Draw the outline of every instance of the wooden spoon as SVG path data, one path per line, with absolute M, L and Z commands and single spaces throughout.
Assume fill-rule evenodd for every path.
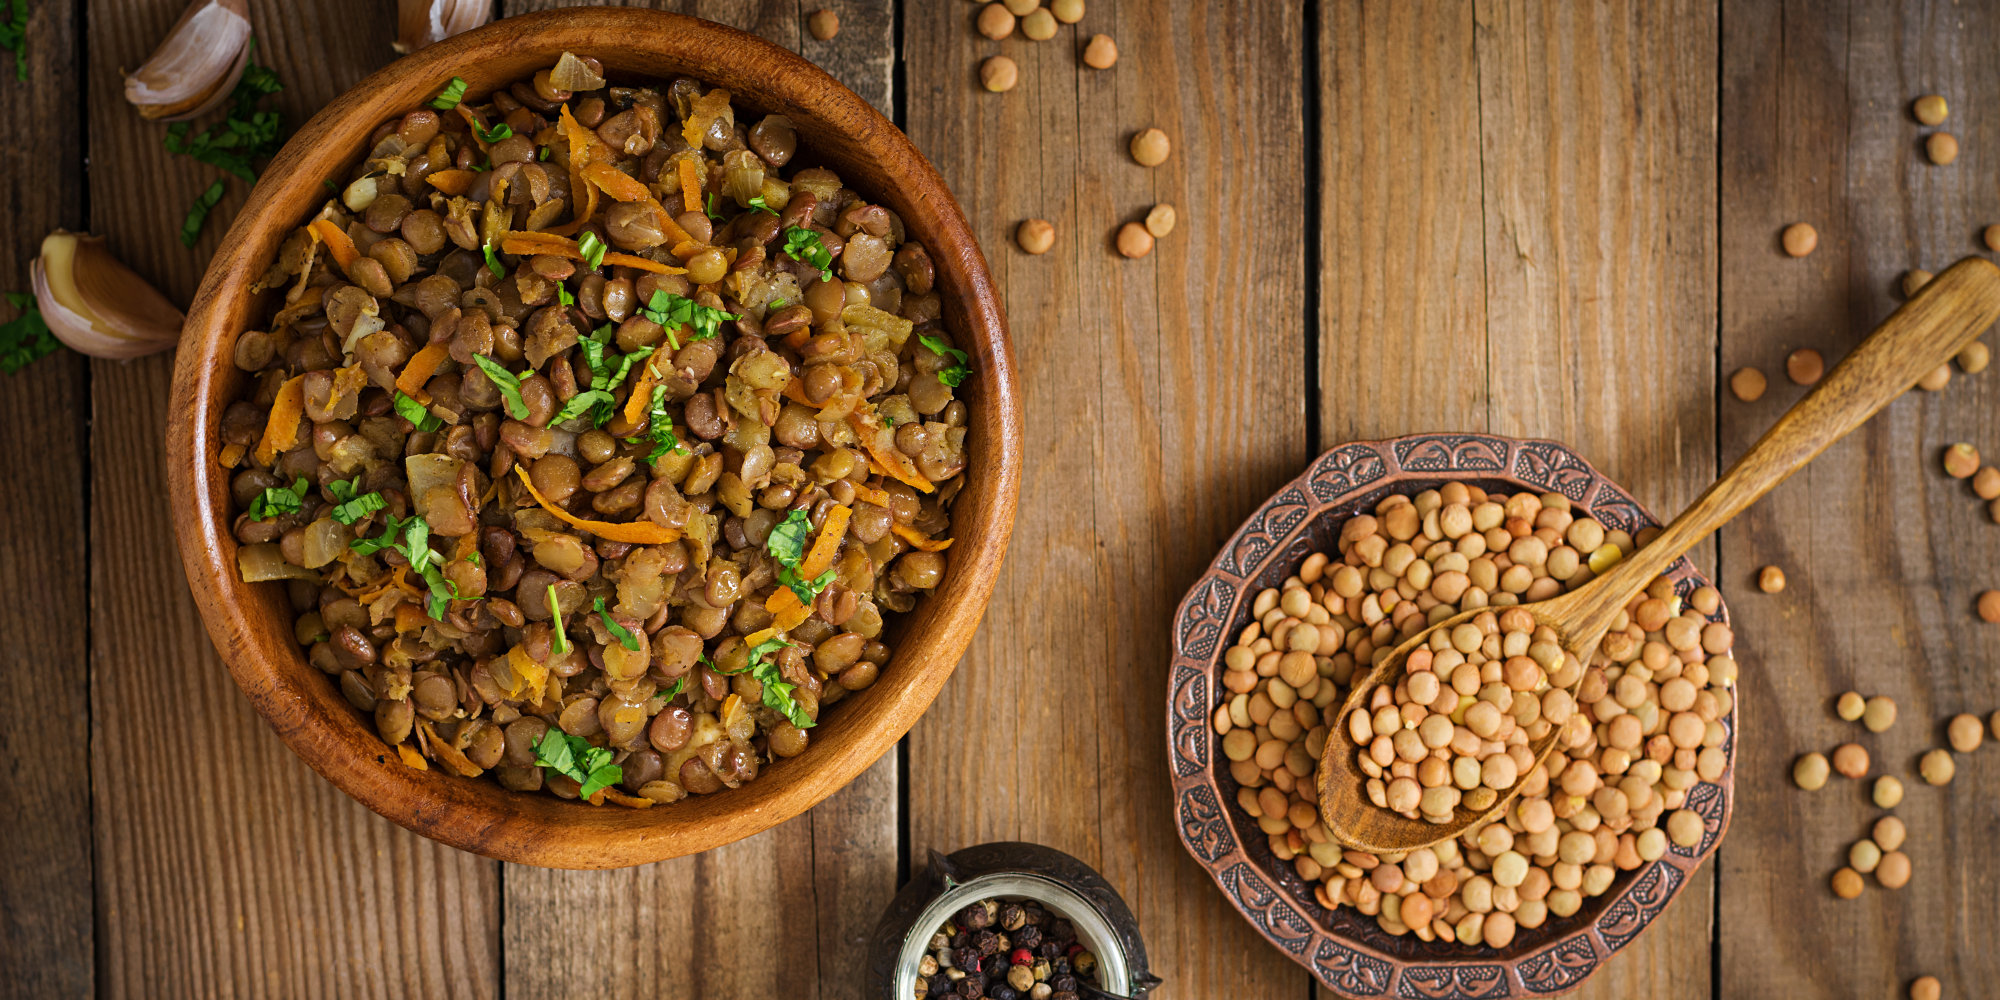
M 1618 613 L 1681 555 L 1911 387 L 1923 375 L 1946 363 L 2000 317 L 2000 268 L 1983 258 L 1970 256 L 1941 273 L 1879 327 L 1783 417 L 1652 542 L 1575 591 L 1525 607 L 1586 663 Z M 1378 854 L 1403 853 L 1456 837 L 1470 827 L 1500 817 L 1518 792 L 1522 781 L 1483 811 L 1459 807 L 1450 822 L 1439 824 L 1409 818 L 1373 804 L 1365 793 L 1366 776 L 1357 765 L 1358 750 L 1349 735 L 1349 713 L 1366 708 L 1376 688 L 1400 683 L 1408 655 L 1439 630 L 1451 628 L 1491 609 L 1481 608 L 1451 616 L 1409 638 L 1358 680 L 1331 723 L 1318 774 L 1318 803 L 1324 829 L 1342 846 Z M 1538 767 L 1556 746 L 1560 727 L 1531 745 Z

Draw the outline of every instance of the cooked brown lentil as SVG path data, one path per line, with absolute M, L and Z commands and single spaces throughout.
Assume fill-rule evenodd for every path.
M 1210 720 L 1238 787 L 1235 805 L 1257 821 L 1276 857 L 1290 861 L 1323 906 L 1352 905 L 1392 934 L 1500 947 L 1610 889 L 1618 873 L 1661 858 L 1672 844 L 1697 845 L 1707 833 L 1700 816 L 1682 807 L 1696 782 L 1718 780 L 1727 768 L 1723 719 L 1732 709 L 1737 671 L 1728 628 L 1704 617 L 1720 608 L 1719 594 L 1704 586 L 1682 601 L 1665 578 L 1637 598 L 1586 666 L 1568 653 L 1537 648 L 1537 631 L 1509 613 L 1517 605 L 1579 586 L 1637 547 L 1634 539 L 1587 517 L 1560 494 L 1491 495 L 1462 482 L 1408 497 L 1393 494 L 1343 526 L 1337 555 L 1311 553 L 1287 581 L 1254 597 L 1251 622 L 1223 654 L 1223 699 Z M 1370 731 L 1358 755 L 1373 802 L 1404 805 L 1414 784 L 1419 815 L 1427 801 L 1497 796 L 1503 786 L 1520 793 L 1501 819 L 1424 850 L 1385 856 L 1342 850 L 1322 828 L 1315 803 L 1317 762 L 1330 738 L 1355 739 L 1364 724 Z M 1358 666 L 1453 612 L 1480 608 L 1470 654 L 1446 636 L 1427 664 L 1350 717 L 1351 732 L 1335 736 L 1325 718 Z M 1542 764 L 1517 759 L 1530 739 L 1565 726 L 1556 751 Z
M 931 260 L 891 209 L 868 201 L 824 167 L 799 168 L 797 133 L 782 115 L 738 122 L 728 94 L 692 80 L 606 85 L 587 59 L 589 90 L 557 90 L 548 71 L 442 114 L 426 106 L 382 125 L 342 193 L 287 241 L 259 286 L 287 290 L 249 365 L 248 390 L 223 419 L 224 464 L 234 467 L 235 531 L 246 580 L 286 580 L 308 662 L 325 671 L 405 761 L 576 799 L 579 781 L 537 764 L 537 746 L 558 730 L 619 765 L 617 784 L 590 798 L 639 807 L 742 785 L 775 760 L 802 752 L 822 711 L 890 667 L 884 616 L 908 610 L 942 578 L 951 502 L 963 484 L 967 411 L 938 347 L 950 347 Z

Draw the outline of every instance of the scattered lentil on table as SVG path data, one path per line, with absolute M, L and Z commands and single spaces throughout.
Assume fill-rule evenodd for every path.
M 1947 165 L 1955 161 L 1959 153 L 1959 144 L 1953 135 L 1943 132 L 1936 132 L 1926 139 L 1926 151 L 1930 160 L 1936 165 Z
M 1160 129 L 1155 127 L 1145 129 L 1135 134 L 1130 143 L 1130 152 L 1134 160 L 1142 166 L 1153 167 L 1165 162 L 1171 152 L 1171 143 L 1166 134 Z
M 1974 475 L 1972 484 L 1975 495 L 1984 500 L 2000 499 L 2000 468 L 1986 466 Z
M 1984 371 L 1990 363 L 1990 348 L 1982 341 L 1974 341 L 1960 352 L 1956 359 L 1965 374 L 1977 374 Z
M 1934 94 L 1920 97 L 1913 103 L 1913 112 L 1918 121 L 1925 126 L 1935 126 L 1941 124 L 1948 116 L 1948 106 L 1945 98 Z
M 1782 569 L 1774 565 L 1762 568 L 1759 573 L 1758 584 L 1760 591 L 1767 594 L 1774 594 L 1783 591 L 1786 585 L 1786 576 Z
M 1841 899 L 1853 899 L 1859 897 L 1866 886 L 1862 875 L 1850 867 L 1843 866 L 1834 873 L 1831 880 L 1832 892 Z
M 1906 828 L 1902 820 L 1895 816 L 1883 816 L 1876 821 L 1871 830 L 1871 839 L 1883 852 L 1899 850 L 1906 838 Z
M 1782 232 L 1782 243 L 1784 251 L 1789 255 L 1796 258 L 1806 256 L 1812 253 L 1816 247 L 1818 235 L 1815 228 L 1808 223 L 1800 222 L 1789 226 Z
M 2000 253 L 2000 223 L 1987 226 L 1983 233 L 1983 240 L 1989 250 Z
M 1864 875 L 1873 872 L 1879 863 L 1883 852 L 1872 840 L 1864 839 L 1857 842 L 1850 847 L 1848 854 L 1849 867 Z
M 1881 733 L 1892 727 L 1897 717 L 1897 707 L 1894 701 L 1887 696 L 1877 695 L 1867 700 L 1861 720 L 1865 728 L 1872 732 Z
M 1849 743 L 1836 748 L 1831 758 L 1833 770 L 1845 777 L 1852 779 L 1859 779 L 1867 774 L 1870 766 L 1869 752 L 1857 744 Z
M 1976 716 L 1962 713 L 1953 717 L 1948 724 L 1947 730 L 1948 740 L 1954 750 L 1964 753 L 1976 751 L 1984 741 L 1984 727 Z
M 1920 760 L 1919 767 L 1920 774 L 1926 782 L 1934 786 L 1941 786 L 1949 783 L 1955 775 L 1956 766 L 1949 750 L 1935 748 L 1925 753 Z
M 1926 285 L 1931 281 L 1934 276 L 1931 272 L 1921 269 L 1913 269 L 1906 272 L 1902 278 L 1900 284 L 1903 295 L 1907 298 L 1913 298 Z
M 1730 387 L 1733 394 L 1742 402 L 1755 402 L 1764 395 L 1768 384 L 1766 377 L 1760 370 L 1753 367 L 1743 367 L 1730 376 Z
M 1825 373 L 1825 364 L 1822 355 L 1816 350 L 1809 348 L 1802 348 L 1789 355 L 1786 362 L 1787 374 L 1796 385 L 1807 386 L 1814 385 Z
M 1896 850 L 1885 850 L 1874 873 L 1879 884 L 1888 889 L 1899 889 L 1908 883 L 1912 871 L 1911 860 L 1906 853 Z
M 1981 466 L 1980 454 L 1976 447 L 1967 443 L 1957 443 L 1947 447 L 1942 454 L 1942 466 L 1947 475 L 1956 479 L 1965 479 L 1974 475 Z
M 1587 516 L 1561 494 L 1489 494 L 1460 482 L 1411 496 L 1391 495 L 1342 527 L 1337 556 L 1312 552 L 1283 584 L 1254 596 L 1251 622 L 1224 653 L 1223 696 L 1211 719 L 1238 790 L 1236 800 L 1326 906 L 1352 905 L 1392 934 L 1501 947 L 1611 889 L 1617 874 L 1661 858 L 1671 844 L 1698 845 L 1707 833 L 1702 817 L 1682 807 L 1695 782 L 1719 779 L 1726 769 L 1724 717 L 1733 709 L 1736 669 L 1728 627 L 1706 618 L 1720 609 L 1719 593 L 1702 586 L 1683 600 L 1665 577 L 1634 600 L 1585 665 L 1566 652 L 1538 649 L 1535 627 L 1513 629 L 1515 606 L 1579 586 L 1635 549 L 1634 539 Z M 1331 734 L 1328 711 L 1359 666 L 1450 613 L 1484 608 L 1462 642 L 1431 650 L 1430 676 L 1377 690 L 1385 702 L 1354 713 L 1350 738 L 1369 725 L 1366 752 L 1359 756 L 1371 800 L 1386 803 L 1392 782 L 1402 805 L 1415 785 L 1421 814 L 1425 798 L 1498 801 L 1498 784 L 1520 792 L 1500 818 L 1433 847 L 1393 856 L 1342 850 L 1319 824 L 1314 776 Z M 1558 732 L 1557 746 L 1545 762 L 1517 758 L 1532 738 Z M 1510 687 L 1546 670 L 1530 650 L 1561 666 L 1540 694 Z M 1410 696 L 1428 694 L 1431 678 L 1437 689 L 1428 707 Z M 1563 687 L 1581 681 L 1577 698 Z
M 1039 219 L 1026 219 L 1018 225 L 1016 231 L 1016 243 L 1025 252 L 1032 255 L 1044 254 L 1052 248 L 1055 238 L 1054 226 L 1045 220 Z
M 1058 22 L 1051 12 L 1044 8 L 1037 8 L 1023 16 L 1020 22 L 1020 29 L 1025 37 L 1035 41 L 1045 41 L 1054 37 L 1058 28 Z
M 1051 0 L 1050 9 L 1054 17 L 1059 21 L 1066 24 L 1073 24 L 1081 20 L 1085 12 L 1085 0 Z
M 1825 755 L 1815 751 L 1800 756 L 1795 762 L 1793 770 L 1794 781 L 1802 790 L 1815 791 L 1825 786 L 1830 776 L 1830 765 Z
M 2000 591 L 1989 590 L 1981 593 L 1977 599 L 1977 614 L 1984 622 L 1993 623 L 2000 622 Z
M 1885 775 L 1876 779 L 1871 792 L 1871 799 L 1878 807 L 1887 809 L 1896 807 L 1903 799 L 1905 792 L 1903 784 L 1894 776 Z
M 808 19 L 808 31 L 816 39 L 822 41 L 832 40 L 840 31 L 840 21 L 838 13 L 829 9 L 820 9 L 812 12 Z
M 1017 18 L 1003 3 L 996 0 L 984 6 L 977 18 L 977 30 L 985 37 L 992 40 L 1002 40 L 1011 35 L 1015 29 Z
M 1174 230 L 1177 220 L 1177 214 L 1174 206 L 1167 203 L 1158 203 L 1148 212 L 1144 224 L 1147 231 L 1155 238 L 1164 238 Z
M 1845 721 L 1857 721 L 1861 719 L 1866 709 L 1866 699 L 1856 692 L 1848 691 L 1839 696 L 1836 703 L 1836 714 Z
M 1120 254 L 1129 259 L 1143 258 L 1153 250 L 1155 239 L 1142 224 L 1134 222 L 1128 222 L 1121 227 L 1116 236 L 1116 245 Z
M 967 409 L 952 390 L 962 376 L 927 252 L 888 207 L 870 203 L 824 167 L 799 168 L 799 138 L 782 115 L 737 122 L 729 93 L 691 79 L 609 84 L 596 61 L 565 54 L 558 64 L 473 102 L 453 93 L 380 126 L 340 192 L 282 246 L 261 286 L 290 289 L 268 328 L 239 336 L 234 361 L 250 376 L 220 426 L 245 580 L 284 580 L 305 652 L 408 765 L 497 779 L 503 787 L 641 808 L 744 785 L 777 760 L 801 753 L 823 712 L 893 667 L 882 624 L 938 585 L 946 567 L 951 502 L 964 482 Z
M 1039 8 L 1040 0 L 1001 0 L 1008 11 L 1017 17 L 1024 17 Z
M 1935 976 L 1925 975 L 1913 980 L 1909 989 L 1909 1000 L 1941 1000 L 1942 994 L 1941 982 Z
M 1923 375 L 1918 382 L 1918 386 L 1926 391 L 1937 392 L 1943 390 L 1951 380 L 1952 374 L 1949 361 Z
M 1018 64 L 1009 57 L 1002 55 L 994 55 L 983 61 L 980 68 L 981 85 L 988 91 L 998 93 L 1012 90 L 1017 85 L 1019 74 Z
M 1085 64 L 1091 68 L 1101 70 L 1110 68 L 1117 62 L 1119 53 L 1116 43 L 1109 35 L 1100 33 L 1093 36 L 1086 44 L 1082 58 Z

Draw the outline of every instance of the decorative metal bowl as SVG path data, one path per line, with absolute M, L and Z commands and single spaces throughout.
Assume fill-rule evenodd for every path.
M 1267 939 L 1339 994 L 1358 998 L 1417 997 L 1439 1000 L 1486 1000 L 1558 994 L 1575 988 L 1655 921 L 1717 845 L 1729 824 L 1737 733 L 1736 705 L 1724 719 L 1727 765 L 1719 780 L 1690 787 L 1685 804 L 1703 818 L 1704 836 L 1693 849 L 1671 845 L 1663 858 L 1619 874 L 1612 887 L 1567 918 L 1551 918 L 1539 928 L 1521 930 L 1507 949 L 1477 947 L 1391 935 L 1353 907 L 1325 908 L 1289 862 L 1277 859 L 1255 821 L 1236 805 L 1237 788 L 1209 723 L 1223 693 L 1221 657 L 1233 636 L 1249 623 L 1256 593 L 1282 583 L 1311 551 L 1335 552 L 1343 522 L 1392 493 L 1414 494 L 1456 480 L 1490 491 L 1560 493 L 1604 525 L 1633 534 L 1660 524 L 1646 508 L 1562 443 L 1478 434 L 1436 434 L 1342 445 L 1325 453 L 1249 517 L 1183 599 L 1174 616 L 1167 724 L 1178 834 L 1232 903 Z M 1684 557 L 1668 570 L 1683 598 L 1707 582 Z M 1711 619 L 1728 622 L 1726 602 Z

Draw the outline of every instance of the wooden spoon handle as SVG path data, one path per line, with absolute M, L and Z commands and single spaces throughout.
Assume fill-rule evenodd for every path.
M 1832 370 L 1816 388 L 1795 405 L 1651 543 L 1625 559 L 1592 587 L 1592 608 L 1578 608 L 1572 621 L 1609 624 L 1618 608 L 1681 555 L 1910 388 L 1920 377 L 1947 362 L 2000 318 L 2000 268 L 1982 257 L 1967 257 L 1940 274 L 1882 324 Z

